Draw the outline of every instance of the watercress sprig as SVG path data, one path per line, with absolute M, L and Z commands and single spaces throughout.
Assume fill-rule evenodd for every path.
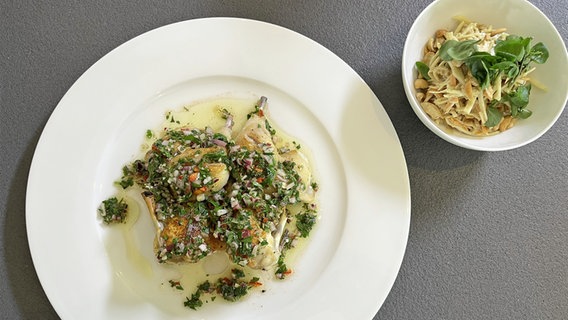
M 477 44 L 479 40 L 468 40 L 464 41 L 448 40 L 443 43 L 439 51 L 439 57 L 445 61 L 462 60 L 482 88 L 486 88 L 496 81 L 499 75 L 504 79 L 506 84 L 512 87 L 518 77 L 526 71 L 531 63 L 544 64 L 550 55 L 546 46 L 540 42 L 531 47 L 532 38 L 509 35 L 506 39 L 497 41 L 492 53 L 478 51 Z M 510 106 L 511 116 L 526 119 L 533 113 L 527 108 L 531 87 L 529 83 L 518 87 L 513 91 L 503 94 L 501 100 L 494 100 L 490 102 L 487 113 L 488 119 L 484 125 L 490 127 L 497 125 L 504 115 L 495 107 L 499 103 L 505 103 Z M 428 74 L 428 69 L 417 63 L 417 68 L 422 75 Z

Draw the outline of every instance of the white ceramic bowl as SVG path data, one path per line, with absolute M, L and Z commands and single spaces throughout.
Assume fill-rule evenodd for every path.
M 526 145 L 543 135 L 556 121 L 565 107 L 568 97 L 568 56 L 564 42 L 556 29 L 546 16 L 532 4 L 524 0 L 434 0 L 417 18 L 408 33 L 404 48 L 402 62 L 402 75 L 405 92 L 413 109 L 422 122 L 431 130 L 446 141 L 465 148 L 484 151 L 497 151 L 513 149 Z M 478 138 L 450 132 L 434 123 L 422 109 L 415 95 L 414 83 L 417 73 L 414 62 L 422 60 L 423 48 L 428 39 L 433 36 L 436 30 L 444 28 L 450 29 L 457 25 L 453 17 L 462 16 L 474 21 L 498 28 L 505 27 L 508 33 L 533 38 L 532 43 L 543 42 L 548 48 L 550 55 L 548 61 L 543 65 L 533 64 L 537 68 L 531 77 L 548 87 L 547 93 L 534 87 L 531 93 L 528 108 L 534 113 L 527 119 L 518 121 L 513 128 L 493 136 Z

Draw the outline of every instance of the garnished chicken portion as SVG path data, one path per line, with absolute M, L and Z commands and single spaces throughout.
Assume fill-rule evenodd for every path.
M 168 129 L 163 136 L 155 141 L 143 160 L 134 161 L 130 169 L 133 180 L 144 189 L 142 194 L 156 228 L 155 253 L 159 262 L 184 263 L 194 263 L 216 251 L 226 252 L 232 261 L 240 265 L 256 269 L 263 269 L 275 266 L 285 250 L 291 246 L 295 237 L 306 236 L 301 227 L 293 225 L 292 222 L 309 220 L 315 222 L 316 213 L 315 196 L 317 187 L 312 178 L 309 162 L 305 156 L 295 148 L 282 144 L 264 113 L 267 101 L 263 96 L 239 132 L 233 132 L 233 117 L 227 112 L 223 113 L 227 124 L 216 132 L 210 128 L 201 129 L 193 128 Z

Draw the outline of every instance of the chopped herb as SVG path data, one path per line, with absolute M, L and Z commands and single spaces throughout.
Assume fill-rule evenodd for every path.
M 311 185 L 312 189 L 317 192 L 319 190 L 319 186 L 317 182 L 312 182 Z
M 170 285 L 172 288 L 176 288 L 178 290 L 184 290 L 184 288 L 182 287 L 180 282 L 179 281 L 169 280 Z
M 128 205 L 121 198 L 120 200 L 115 197 L 111 197 L 110 199 L 104 200 L 98 210 L 99 213 L 103 219 L 103 221 L 107 224 L 115 223 L 124 222 L 127 214 Z
M 268 120 L 265 120 L 265 126 L 269 133 L 273 136 L 276 134 L 276 130 L 274 129 L 273 129 Z
M 203 292 L 208 292 L 210 290 L 211 286 L 210 282 L 208 281 L 206 281 L 198 285 L 198 290 L 202 291 Z
M 284 279 L 287 275 L 291 273 L 291 271 L 286 265 L 284 261 L 284 257 L 286 257 L 282 254 L 279 258 L 277 262 L 277 267 L 275 271 L 275 276 L 279 279 Z
M 154 135 L 152 131 L 148 129 L 146 132 L 146 137 L 147 139 L 151 139 Z
M 217 292 L 220 293 L 223 298 L 228 301 L 235 301 L 246 295 L 249 287 L 247 283 L 236 281 L 232 279 L 224 278 L 217 283 Z
M 201 291 L 198 290 L 198 291 L 194 293 L 191 295 L 191 299 L 188 297 L 186 297 L 186 301 L 184 302 L 184 306 L 188 307 L 194 310 L 196 310 L 203 305 L 203 303 L 200 298 L 201 296 Z
M 244 271 L 240 269 L 233 269 L 232 272 L 232 274 L 235 279 L 239 279 L 245 277 Z
M 128 177 L 118 182 L 120 186 L 124 189 L 128 188 L 129 187 L 134 185 L 134 181 L 133 181 L 132 177 Z
M 260 285 L 258 277 L 254 277 L 247 281 L 241 280 L 246 276 L 243 270 L 235 268 L 231 270 L 231 277 L 226 277 L 220 278 L 213 284 L 208 281 L 206 281 L 198 285 L 197 289 L 191 296 L 191 298 L 187 297 L 183 305 L 195 310 L 203 304 L 201 298 L 203 294 L 212 294 L 211 301 L 214 301 L 216 297 L 214 294 L 220 295 L 224 299 L 228 301 L 234 301 L 238 300 L 247 294 L 249 289 Z
M 122 170 L 123 174 L 121 180 L 117 183 L 124 189 L 134 185 L 133 174 L 133 172 L 127 167 L 129 166 L 124 166 Z
M 299 232 L 300 232 L 301 237 L 307 237 L 312 229 L 316 222 L 317 215 L 311 212 L 303 212 L 305 213 L 300 213 L 296 215 L 296 227 L 297 227 Z

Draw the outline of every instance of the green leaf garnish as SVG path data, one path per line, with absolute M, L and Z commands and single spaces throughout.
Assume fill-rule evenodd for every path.
M 531 116 L 533 112 L 527 109 L 521 109 L 518 114 L 518 117 L 522 119 L 525 119 Z
M 512 93 L 506 95 L 502 98 L 509 103 L 511 110 L 511 115 L 514 117 L 518 117 L 524 119 L 528 118 L 532 115 L 531 111 L 524 108 L 528 105 L 530 92 L 531 88 L 530 84 L 522 86 L 518 87 L 516 91 Z
M 458 60 L 463 60 L 467 58 L 477 51 L 476 48 L 476 43 L 480 41 L 476 40 L 458 41 L 454 40 L 448 40 L 444 42 L 439 51 L 440 58 L 445 61 Z
M 428 76 L 429 69 L 428 65 L 420 61 L 417 61 L 415 64 L 417 69 L 424 79 L 429 80 L 431 79 L 429 75 Z
M 487 52 L 477 51 L 477 40 L 468 40 L 464 41 L 450 40 L 445 41 L 438 52 L 440 58 L 445 61 L 459 60 L 464 62 L 483 90 L 493 84 L 499 75 L 503 76 L 507 83 L 515 83 L 517 77 L 525 72 L 531 62 L 542 64 L 546 62 L 549 57 L 549 52 L 546 46 L 540 42 L 531 47 L 530 45 L 532 38 L 510 35 L 504 40 L 497 41 L 493 49 L 494 55 Z M 511 109 L 511 116 L 525 119 L 533 113 L 525 108 L 529 103 L 530 83 L 517 88 L 515 92 L 503 95 L 502 101 L 494 101 L 488 108 L 488 119 L 485 124 L 488 127 L 496 126 L 501 120 L 504 115 L 495 107 L 495 103 L 508 103 Z M 428 66 L 421 62 L 416 62 L 416 66 L 421 75 L 428 80 Z
M 527 56 L 530 60 L 535 62 L 539 64 L 542 64 L 546 62 L 549 56 L 549 52 L 546 46 L 541 42 L 538 43 L 532 47 Z
M 493 127 L 497 125 L 502 121 L 503 115 L 499 110 L 494 107 L 488 107 L 487 110 L 487 114 L 488 118 L 486 122 L 483 124 L 487 127 Z
M 529 102 L 529 97 L 531 88 L 530 84 L 529 84 L 522 86 L 518 87 L 516 91 L 511 95 L 509 95 L 509 101 L 520 108 L 523 108 L 527 106 Z
M 497 41 L 497 42 L 494 48 L 495 55 L 509 61 L 521 61 L 526 53 L 526 41 L 524 38 L 515 36 L 508 36 L 506 40 L 501 41 Z M 530 38 L 525 38 L 528 39 L 530 43 Z
M 490 85 L 492 76 L 491 77 L 490 71 L 485 60 L 481 56 L 480 58 L 470 59 L 465 62 L 474 77 L 478 82 L 482 88 L 486 88 Z

